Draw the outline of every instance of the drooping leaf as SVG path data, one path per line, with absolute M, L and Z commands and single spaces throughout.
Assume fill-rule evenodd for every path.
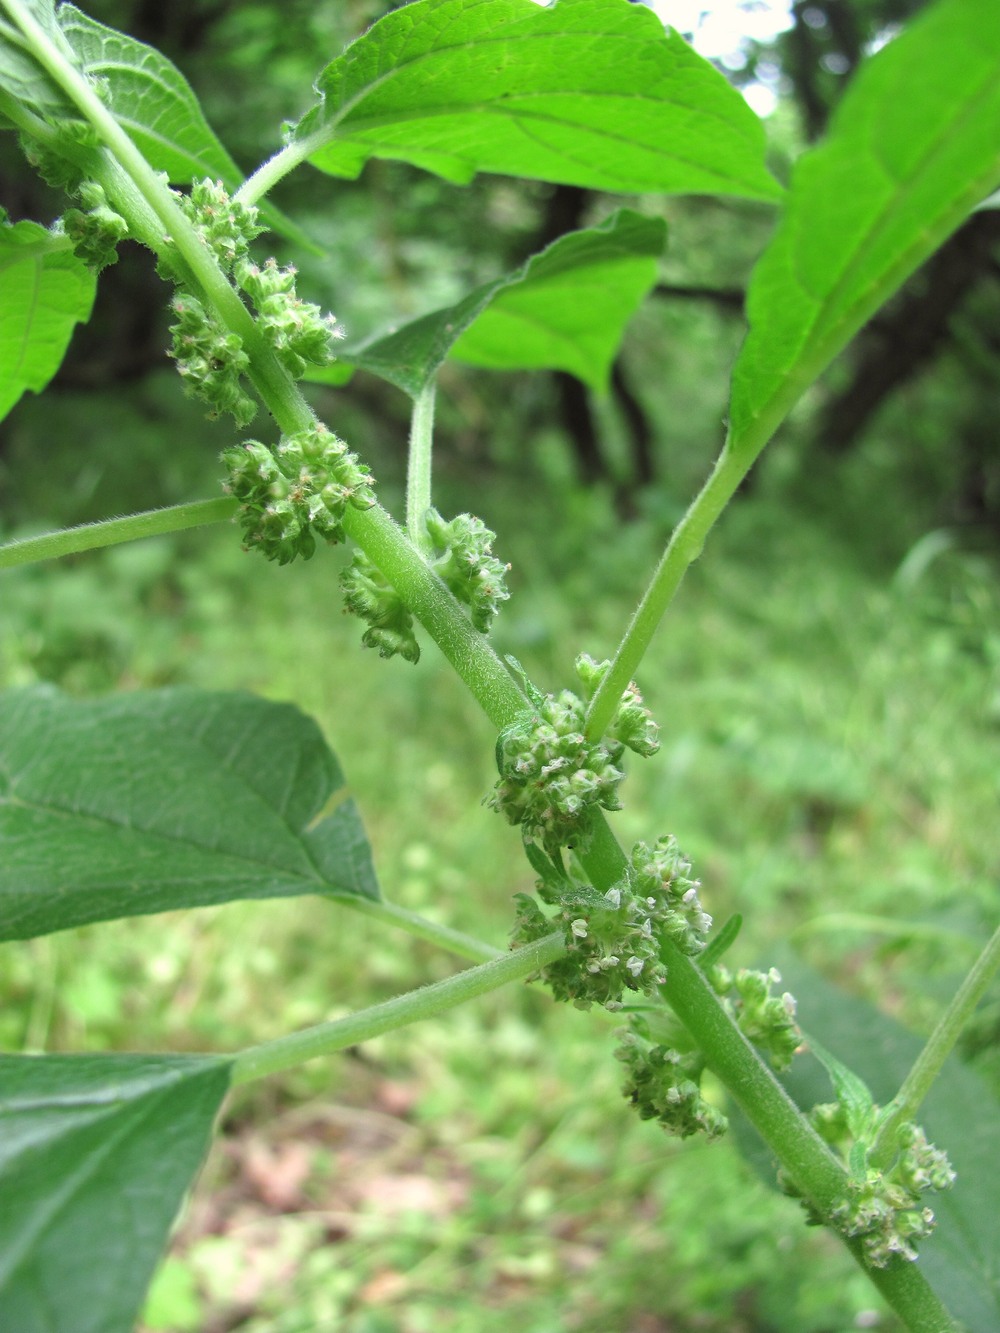
M 244 695 L 185 689 L 141 692 L 88 701 L 75 700 L 47 687 L 0 694 L 0 939 L 28 938 L 86 922 L 236 900 L 314 893 L 379 896 L 367 840 L 353 800 L 347 799 L 342 772 L 314 723 L 293 708 Z
M 16 1333 L 132 1333 L 151 1277 L 179 1207 L 204 1157 L 214 1120 L 229 1084 L 229 1062 L 211 1057 L 92 1055 L 33 1057 L 0 1054 L 0 1326 Z
M 112 111 L 155 169 L 166 173 L 172 184 L 187 184 L 207 177 L 220 180 L 231 193 L 237 189 L 244 175 L 207 122 L 194 90 L 176 66 L 156 49 L 100 23 L 67 2 L 57 10 L 60 27 L 86 74 L 102 81 Z M 297 243 L 315 251 L 315 243 L 267 201 L 260 206 L 267 224 Z
M 569 371 L 599 390 L 604 390 L 625 326 L 655 280 L 667 230 L 663 221 L 621 209 L 599 226 L 564 235 L 517 270 L 479 288 L 454 305 L 415 320 L 393 333 L 353 348 L 345 345 L 339 357 L 391 381 L 415 398 L 449 354 L 467 362 L 499 370 L 557 368 Z
M 38 392 L 46 386 L 61 364 L 76 324 L 89 318 L 96 289 L 96 278 L 73 253 L 65 237 L 58 237 L 36 222 L 24 221 L 11 225 L 0 222 L 0 420 L 8 413 L 26 390 Z
M 977 1075 L 952 1056 L 916 1117 L 936 1146 L 946 1151 L 958 1176 L 952 1189 L 925 1197 L 938 1222 L 931 1237 L 921 1242 L 918 1262 L 935 1291 L 967 1333 L 993 1333 L 1000 1325 L 1000 1215 L 996 1207 L 996 1164 L 1000 1157 L 1000 1109 L 993 1094 Z M 864 1001 L 837 989 L 789 952 L 768 960 L 778 964 L 785 985 L 796 997 L 800 1017 L 806 1029 L 832 1051 L 843 1055 L 879 1105 L 885 1107 L 894 1097 L 921 1048 L 922 1041 Z M 829 1099 L 829 1072 L 817 1061 L 803 1055 L 781 1079 L 799 1106 L 806 1108 Z M 741 1149 L 772 1185 L 775 1171 L 766 1148 L 761 1152 L 754 1132 L 733 1117 Z
M 647 8 L 620 0 L 561 0 L 546 9 L 531 0 L 417 0 L 386 15 L 323 71 L 316 85 L 322 99 L 294 129 L 314 165 L 331 174 L 354 178 L 370 157 L 402 159 L 462 185 L 480 171 L 499 172 L 611 191 L 697 192 L 774 199 L 780 191 L 765 169 L 763 128 L 737 91 Z
M 872 314 L 959 225 L 1000 180 L 1000 6 L 975 0 L 940 0 L 863 67 L 840 103 L 825 140 L 797 163 L 780 228 L 755 269 L 747 296 L 750 330 L 734 371 L 731 411 L 731 449 L 758 451 L 796 400 Z

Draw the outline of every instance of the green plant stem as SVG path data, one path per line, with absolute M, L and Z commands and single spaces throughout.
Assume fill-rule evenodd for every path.
M 820 1216 L 827 1217 L 847 1192 L 847 1173 L 731 1019 L 700 968 L 670 944 L 664 942 L 660 953 L 666 968 L 666 981 L 660 992 L 694 1038 L 712 1072 L 720 1079 L 791 1179 Z M 861 1268 L 913 1333 L 956 1333 L 952 1319 L 916 1265 L 895 1258 L 885 1270 L 868 1267 L 861 1242 L 841 1237 Z M 590 846 L 580 858 L 595 888 L 606 891 L 625 874 L 626 858 L 604 819 L 600 817 Z
M 869 1162 L 878 1169 L 890 1165 L 897 1150 L 896 1134 L 901 1123 L 913 1120 L 963 1030 L 1000 966 L 1000 927 L 998 927 L 960 986 L 910 1070 L 893 1100 L 891 1113 L 880 1126 L 869 1154 Z
M 432 459 L 436 382 L 432 377 L 414 401 L 410 431 L 406 503 L 406 526 L 411 541 L 417 549 L 426 552 L 431 547 L 425 525 L 425 515 L 431 506 L 432 490 Z
M 292 141 L 259 166 L 236 192 L 235 199 L 248 206 L 258 203 L 281 180 L 304 161 L 321 143 L 316 137 Z
M 701 554 L 706 536 L 749 470 L 753 461 L 724 449 L 710 476 L 675 530 L 621 640 L 610 667 L 591 701 L 588 711 L 586 733 L 590 741 L 598 740 L 605 732 L 653 637 L 689 566 Z
M 436 945 L 451 953 L 474 962 L 486 962 L 504 955 L 503 951 L 464 933 L 386 901 L 366 898 L 356 894 L 344 895 L 330 894 L 331 900 L 390 925 L 398 927 L 415 937 Z
M 368 1008 L 346 1018 L 322 1024 L 249 1048 L 238 1055 L 233 1063 L 232 1084 L 238 1085 L 295 1067 L 304 1061 L 333 1053 L 411 1023 L 436 1016 L 458 1005 L 517 980 L 526 978 L 560 956 L 566 950 L 562 934 L 558 932 L 517 950 L 448 978 Z
M 194 528 L 224 521 L 233 517 L 237 509 L 237 500 L 224 496 L 216 499 L 198 501 L 96 522 L 20 539 L 0 545 L 0 569 L 38 562 L 140 539 Z

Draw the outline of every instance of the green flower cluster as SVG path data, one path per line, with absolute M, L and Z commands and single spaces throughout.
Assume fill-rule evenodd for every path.
M 571 691 L 544 695 L 533 688 L 521 672 L 533 708 L 503 731 L 497 740 L 496 757 L 500 778 L 486 803 L 522 829 L 526 840 L 538 840 L 550 854 L 562 847 L 586 848 L 592 836 L 594 817 L 598 809 L 620 809 L 616 791 L 624 775 L 620 765 L 626 747 L 648 756 L 657 749 L 656 727 L 633 685 L 625 693 L 604 741 L 589 741 L 585 735 L 586 702 Z M 595 688 L 609 664 L 597 664 L 584 654 L 575 663 L 578 674 Z M 514 659 L 509 659 L 518 672 L 520 668 Z
M 624 773 L 618 765 L 625 748 L 621 742 L 589 742 L 585 735 L 585 706 L 583 700 L 568 690 L 557 695 L 539 695 L 532 712 L 503 731 L 497 741 L 496 757 L 500 778 L 486 804 L 504 815 L 511 824 L 521 826 L 526 839 L 539 840 L 549 853 L 566 846 L 586 848 L 592 835 L 594 813 L 599 809 L 620 809 L 617 792 Z
M 651 849 L 640 842 L 632 850 L 630 867 L 622 881 L 604 894 L 575 878 L 564 867 L 561 858 L 546 855 L 539 846 L 526 842 L 529 859 L 542 876 L 535 882 L 539 900 L 556 911 L 547 915 L 529 895 L 519 895 L 513 939 L 514 948 L 562 928 L 567 952 L 539 972 L 557 1000 L 568 1001 L 583 1009 L 596 1002 L 611 1010 L 620 1009 L 626 990 L 653 995 L 666 978 L 660 952 L 664 938 L 683 939 L 686 952 L 698 952 L 712 922 L 697 902 L 697 883 L 685 877 L 691 867 L 672 837 L 663 837 Z
M 269 559 L 285 564 L 300 556 L 307 560 L 315 552 L 317 535 L 331 545 L 344 540 L 343 523 L 348 507 L 369 508 L 375 501 L 369 470 L 348 450 L 346 444 L 320 423 L 311 428 L 283 438 L 275 451 L 254 440 L 225 450 L 221 456 L 229 472 L 228 490 L 241 502 L 240 518 L 247 548 L 256 547 Z
M 608 729 L 608 735 L 641 755 L 651 756 L 659 749 L 658 726 L 645 706 L 637 686 L 632 681 L 623 694 L 619 705 Z M 611 666 L 610 659 L 599 663 L 587 654 L 582 654 L 576 659 L 575 668 L 582 683 L 585 701 L 589 703 Z
M 62 228 L 74 244 L 74 253 L 96 273 L 117 262 L 117 244 L 128 235 L 128 226 L 124 218 L 109 207 L 103 188 L 94 181 L 82 181 L 77 192 L 84 207 L 67 209 L 61 220 Z
M 684 954 L 695 955 L 704 948 L 713 919 L 702 908 L 698 893 L 701 882 L 690 878 L 691 864 L 681 851 L 673 834 L 659 838 L 652 848 L 639 841 L 632 849 L 630 860 L 635 891 L 655 913 L 657 934 L 662 938 L 667 938 Z
M 215 418 L 224 413 L 231 413 L 240 428 L 249 424 L 256 412 L 256 405 L 241 385 L 241 375 L 248 369 L 249 359 L 238 335 L 228 330 L 208 312 L 197 298 L 187 292 L 178 292 L 173 299 L 172 308 L 177 318 L 171 327 L 172 341 L 171 352 L 188 393 L 203 400 L 210 406 L 209 417 Z
M 781 982 L 780 972 L 773 967 L 766 973 L 742 968 L 734 973 L 720 964 L 708 971 L 710 984 L 723 1001 L 725 1007 L 749 1041 L 766 1052 L 775 1070 L 780 1071 L 788 1068 L 802 1041 L 802 1035 L 795 1021 L 796 1005 L 794 997 L 786 991 L 779 996 L 771 995 L 771 987 Z
M 377 648 L 380 657 L 389 658 L 397 655 L 414 664 L 419 660 L 420 649 L 415 636 L 413 617 L 403 600 L 374 564 L 363 552 L 357 551 L 340 578 L 346 610 L 357 615 L 369 624 L 362 637 L 363 646 Z
M 634 1016 L 629 1030 L 622 1035 L 615 1055 L 627 1068 L 622 1092 L 636 1109 L 641 1119 L 655 1119 L 669 1132 L 682 1138 L 701 1133 L 710 1141 L 724 1134 L 729 1124 L 725 1116 L 703 1097 L 700 1086 L 705 1061 L 696 1051 L 683 1052 L 671 1046 L 655 1042 L 651 1037 L 648 1028 L 640 1018 Z
M 853 1139 L 848 1126 L 848 1113 L 840 1102 L 815 1106 L 809 1115 L 820 1134 L 840 1151 L 852 1168 L 848 1196 L 833 1210 L 830 1221 L 844 1236 L 861 1237 L 867 1261 L 873 1267 L 883 1268 L 896 1256 L 912 1262 L 917 1258 L 917 1244 L 931 1233 L 935 1224 L 933 1211 L 919 1202 L 926 1190 L 942 1191 L 951 1187 L 956 1177 L 945 1153 L 930 1143 L 921 1127 L 906 1121 L 897 1129 L 897 1158 L 886 1171 L 876 1169 L 866 1161 L 869 1144 Z M 877 1114 L 872 1116 L 873 1128 L 878 1122 Z
M 258 313 L 258 325 L 286 369 L 296 378 L 301 378 L 309 364 L 324 366 L 335 360 L 334 343 L 345 335 L 333 315 L 324 315 L 319 305 L 301 300 L 296 293 L 296 270 L 294 266 L 280 267 L 272 257 L 261 267 L 243 258 L 235 266 L 235 280 L 252 300 Z
M 429 563 L 457 599 L 469 607 L 473 624 L 482 633 L 487 633 L 501 603 L 509 598 L 505 577 L 509 568 L 492 555 L 492 544 L 496 535 L 477 517 L 464 512 L 448 522 L 434 508 L 427 510 L 424 521 L 431 545 Z
M 500 603 L 509 597 L 504 579 L 507 568 L 491 555 L 491 545 L 495 535 L 476 517 L 464 513 L 447 522 L 435 509 L 428 509 L 424 522 L 430 545 L 427 562 L 460 601 L 469 606 L 473 623 L 480 632 L 487 632 Z M 400 596 L 371 561 L 359 551 L 341 577 L 346 609 L 369 623 L 362 639 L 364 646 L 376 648 L 382 657 L 400 656 L 414 664 L 419 660 L 420 650 L 415 636 L 413 617 Z
M 221 182 L 206 178 L 199 182 L 194 182 L 188 195 L 174 191 L 181 208 L 217 261 L 227 274 L 232 272 L 237 262 L 246 259 L 250 243 L 267 229 L 258 223 L 258 209 L 254 206 L 248 206 L 231 198 Z

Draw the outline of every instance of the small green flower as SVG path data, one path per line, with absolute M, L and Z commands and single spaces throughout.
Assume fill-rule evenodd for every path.
M 585 711 L 582 699 L 565 690 L 559 695 L 539 695 L 533 711 L 502 732 L 497 743 L 497 763 L 501 777 L 486 803 L 503 814 L 511 824 L 520 825 L 526 838 L 538 840 L 551 853 L 564 846 L 585 847 L 592 836 L 594 813 L 600 808 L 611 810 L 620 808 L 616 792 L 624 774 L 618 766 L 624 747 L 619 743 L 589 742 L 584 735 Z
M 413 617 L 400 596 L 363 552 L 355 552 L 351 565 L 344 570 L 340 579 L 346 610 L 359 616 L 369 624 L 362 638 L 363 646 L 377 648 L 381 657 L 388 658 L 398 655 L 412 663 L 419 661 L 420 649 L 415 636 Z
M 343 522 L 349 506 L 365 509 L 375 503 L 370 473 L 347 448 L 346 444 L 320 423 L 308 429 L 283 438 L 275 451 L 255 440 L 224 450 L 222 457 L 229 473 L 228 489 L 240 502 L 240 521 L 245 533 L 245 546 L 259 548 L 267 558 L 286 565 L 298 556 L 308 560 L 315 551 L 317 535 L 331 545 L 344 540 Z
M 709 970 L 709 981 L 746 1037 L 767 1053 L 774 1068 L 779 1071 L 787 1069 L 802 1041 L 802 1035 L 795 1021 L 796 1005 L 794 997 L 786 991 L 779 996 L 771 995 L 771 987 L 781 982 L 780 974 L 774 967 L 765 973 L 744 968 L 733 973 L 720 964 Z
M 126 220 L 108 206 L 104 190 L 96 182 L 84 181 L 79 186 L 78 192 L 85 209 L 70 208 L 65 212 L 61 221 L 64 232 L 74 243 L 74 253 L 97 273 L 118 261 L 117 244 L 129 234 Z
M 488 631 L 501 603 L 509 598 L 505 577 L 510 567 L 503 564 L 492 555 L 492 544 L 496 535 L 477 517 L 466 513 L 446 522 L 434 508 L 427 510 L 424 522 L 431 544 L 430 565 L 456 597 L 470 607 L 472 622 L 481 633 Z
M 189 195 L 174 191 L 183 211 L 225 272 L 230 273 L 238 261 L 246 258 L 250 242 L 267 229 L 258 223 L 258 209 L 254 206 L 247 206 L 231 198 L 221 182 L 206 178 L 193 184 Z
M 659 750 L 658 726 L 645 706 L 637 686 L 633 681 L 626 690 L 608 728 L 608 735 L 642 756 L 651 756 Z M 610 660 L 605 660 L 599 663 L 587 654 L 582 654 L 576 659 L 575 668 L 583 686 L 585 699 L 588 703 L 596 692 L 611 665 Z
M 334 345 L 344 334 L 334 315 L 324 315 L 319 306 L 298 299 L 295 285 L 296 271 L 293 266 L 279 267 L 273 258 L 259 266 L 242 257 L 235 267 L 235 278 L 257 308 L 260 329 L 290 373 L 298 379 L 304 374 L 308 364 L 324 366 L 335 360 Z
M 198 298 L 180 291 L 172 300 L 172 308 L 177 318 L 171 329 L 173 339 L 171 353 L 188 392 L 209 404 L 209 416 L 214 418 L 224 413 L 231 413 L 240 427 L 246 426 L 256 413 L 256 405 L 239 382 L 249 366 L 249 359 L 243 349 L 241 339 L 210 316 Z
M 726 1117 L 705 1099 L 699 1086 L 705 1062 L 697 1052 L 684 1053 L 669 1046 L 652 1042 L 640 1021 L 633 1019 L 630 1029 L 622 1034 L 615 1055 L 627 1068 L 622 1094 L 634 1105 L 641 1119 L 655 1119 L 670 1133 L 682 1138 L 703 1133 L 709 1141 L 719 1138 L 729 1126 Z

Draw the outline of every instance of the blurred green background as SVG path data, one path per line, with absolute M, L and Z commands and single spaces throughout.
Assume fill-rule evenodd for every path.
M 1000 446 L 1000 214 L 981 212 L 879 318 L 802 404 L 713 535 L 644 663 L 639 682 L 663 729 L 660 755 L 632 767 L 615 827 L 624 841 L 675 833 L 701 876 L 708 911 L 746 917 L 737 961 L 765 963 L 778 943 L 918 1032 L 926 1032 L 996 921 L 1000 790 Z M 153 1293 L 144 1327 L 164 1333 L 401 1333 L 759 1331 L 814 1333 L 895 1326 L 846 1255 L 757 1179 L 732 1145 L 679 1144 L 634 1119 L 618 1093 L 612 1027 L 523 987 L 238 1094 Z M 494 779 L 491 729 L 430 643 L 417 669 L 363 652 L 338 597 L 339 550 L 282 570 L 243 553 L 233 528 L 144 542 L 0 576 L 0 683 L 51 682 L 79 695 L 183 683 L 289 699 L 316 717 L 340 757 L 366 820 L 386 897 L 503 946 L 514 893 L 532 888 L 516 835 L 480 804 Z M 566 376 L 498 376 L 448 365 L 441 377 L 435 500 L 445 514 L 471 508 L 496 530 L 513 592 L 493 635 L 546 689 L 570 685 L 575 654 L 610 655 L 662 546 L 721 445 L 728 370 L 742 335 L 742 289 L 772 223 L 767 210 L 731 201 L 626 199 L 667 219 L 671 237 L 660 286 L 628 330 L 610 396 L 599 400 Z M 227 1050 L 344 1013 L 453 970 L 453 960 L 322 900 L 280 901 L 100 925 L 5 948 L 0 969 L 0 1042 L 10 1050 Z M 3 538 L 218 493 L 218 453 L 232 433 L 185 400 L 166 360 L 165 294 L 146 256 L 126 245 L 56 382 L 42 399 L 27 397 L 0 427 L 0 534 Z M 297 257 L 302 294 L 333 309 L 355 337 L 445 303 L 568 228 L 601 219 L 622 200 L 489 177 L 462 191 L 404 167 L 375 163 L 355 185 L 300 172 L 277 198 L 325 252 Z M 302 114 L 317 69 L 388 4 L 123 2 L 91 4 L 88 13 L 158 45 L 186 71 L 221 136 L 248 170 L 278 145 L 280 121 Z M 777 100 L 768 123 L 777 175 L 821 128 L 864 50 L 920 5 L 899 0 L 813 0 L 770 41 L 735 40 L 727 71 Z M 398 391 L 360 373 L 344 390 L 310 389 L 318 410 L 374 468 L 383 502 L 401 512 L 408 408 Z M 10 214 L 51 220 L 60 205 L 19 170 L 14 144 L 0 143 L 0 170 Z M 1000 994 L 994 990 L 967 1036 L 962 1055 L 999 1091 Z

